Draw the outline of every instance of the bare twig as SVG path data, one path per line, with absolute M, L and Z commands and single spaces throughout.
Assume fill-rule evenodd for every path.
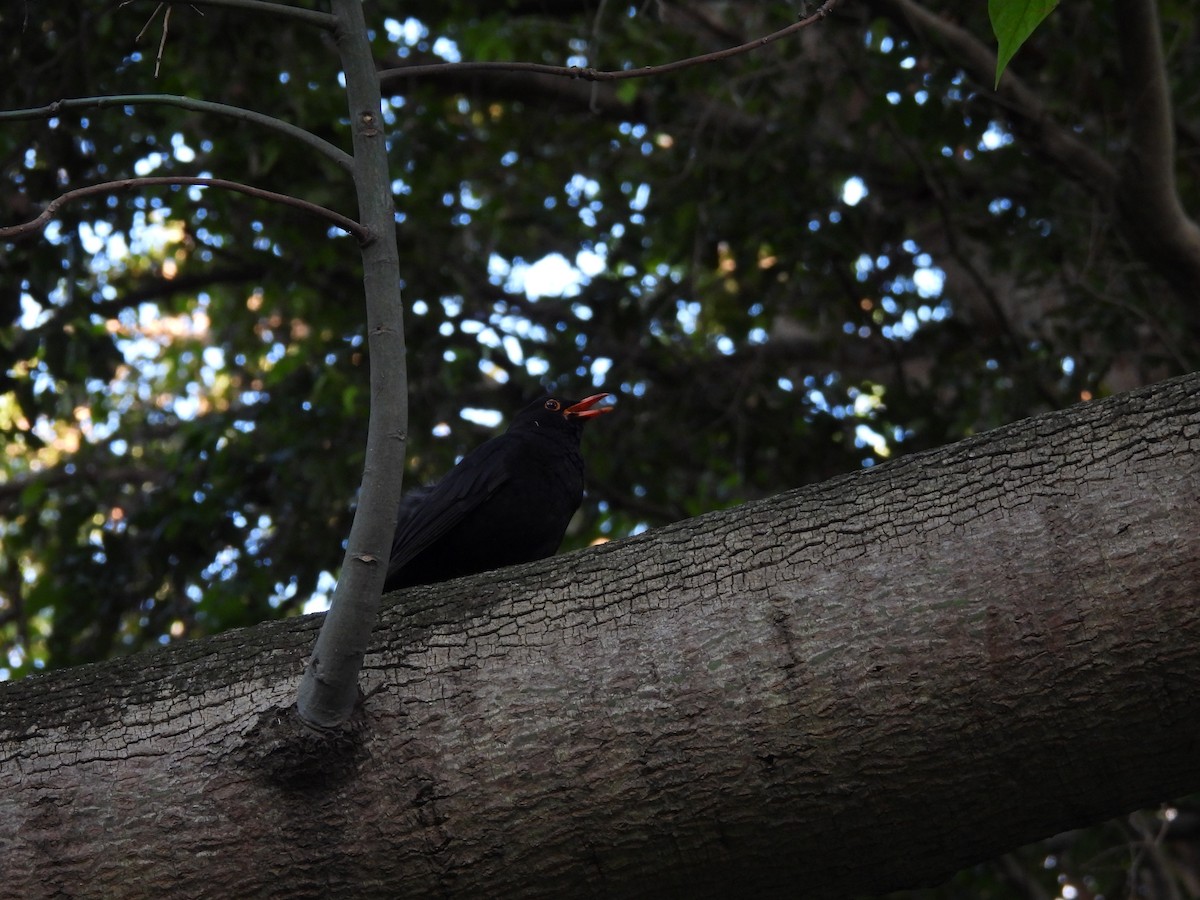
M 299 209 L 324 219 L 338 228 L 352 235 L 363 245 L 370 243 L 373 237 L 370 231 L 356 221 L 326 208 L 298 198 L 223 179 L 179 176 L 153 176 L 151 177 L 125 179 L 88 186 L 70 191 L 51 201 L 39 216 L 28 222 L 0 229 L 0 239 L 10 239 L 35 233 L 45 226 L 59 209 L 68 203 L 91 196 L 156 185 L 214 187 L 236 192 Z
M 166 39 L 169 32 L 171 11 L 172 7 L 160 2 L 135 39 L 139 43 L 143 37 L 160 10 L 165 10 L 163 17 L 162 31 L 155 59 L 154 77 L 158 78 L 160 73 L 162 57 L 165 50 Z M 125 0 L 124 6 L 132 0 Z
M 163 23 L 161 35 L 155 59 L 154 77 L 158 78 L 160 73 L 162 57 L 165 50 L 166 41 L 169 31 L 170 19 L 172 7 L 168 5 L 165 10 L 163 18 Z
M 815 12 L 780 30 L 737 46 L 664 64 L 633 69 L 610 71 L 598 70 L 592 67 L 556 66 L 536 63 L 491 61 L 426 65 L 394 68 L 380 71 L 379 78 L 403 76 L 412 78 L 445 75 L 476 71 L 526 72 L 599 82 L 656 76 L 718 61 L 753 51 L 808 27 L 825 18 L 840 4 L 841 0 L 826 0 Z
M 1173 877 L 1171 861 L 1161 848 L 1170 822 L 1164 817 L 1157 827 L 1144 812 L 1135 812 L 1128 817 L 1128 821 L 1140 839 L 1136 844 L 1137 850 L 1129 866 L 1129 897 L 1138 897 L 1139 870 L 1146 870 L 1155 888 L 1154 895 L 1169 900 L 1182 900 L 1177 879 Z
M 135 41 L 140 42 L 157 16 L 160 11 L 164 11 L 163 16 L 162 31 L 155 58 L 154 77 L 158 78 L 160 72 L 162 59 L 170 26 L 170 19 L 173 6 L 165 2 L 159 2 L 155 9 L 151 14 L 146 23 L 136 37 Z M 123 8 L 135 0 L 123 0 L 119 5 Z M 202 12 L 195 8 L 194 4 L 189 3 L 197 13 L 203 16 Z
M 159 105 L 174 106 L 195 111 L 224 116 L 249 122 L 274 130 L 317 150 L 346 171 L 352 171 L 353 159 L 349 154 L 327 141 L 289 122 L 248 109 L 221 103 L 174 95 L 158 94 L 132 94 L 63 99 L 41 107 L 0 111 L 0 121 L 8 121 L 53 118 L 68 110 L 145 105 Z
M 160 2 L 147 20 L 135 38 L 135 43 L 140 43 L 160 10 L 163 9 L 163 3 Z M 135 0 L 123 0 L 119 7 L 124 8 Z

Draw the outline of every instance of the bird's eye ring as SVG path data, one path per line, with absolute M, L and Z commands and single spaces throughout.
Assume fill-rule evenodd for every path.
M 560 402 L 554 399 L 549 399 L 545 402 L 544 406 L 547 410 L 554 411 L 558 411 L 561 407 Z

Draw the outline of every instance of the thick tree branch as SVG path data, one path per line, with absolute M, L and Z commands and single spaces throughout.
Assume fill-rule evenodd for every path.
M 49 203 L 40 215 L 26 223 L 0 228 L 0 239 L 11 239 L 34 234 L 50 222 L 57 211 L 68 203 L 98 195 L 125 190 L 138 190 L 150 186 L 194 186 L 220 188 L 302 210 L 325 220 L 356 238 L 362 244 L 368 244 L 372 238 L 371 232 L 358 222 L 326 208 L 298 198 L 224 179 L 181 176 L 152 176 L 101 183 L 69 191 Z
M 1117 23 L 1116 34 L 1124 71 L 1120 83 L 1125 91 L 1128 116 L 1126 151 L 1120 167 L 1116 195 L 1117 204 L 1126 223 L 1123 233 L 1197 312 L 1192 319 L 1200 324 L 1200 228 L 1186 213 L 1179 199 L 1175 175 L 1176 159 L 1172 108 L 1156 0 L 1123 0 L 1113 5 Z
M 737 46 L 663 64 L 623 70 L 608 71 L 587 67 L 567 67 L 525 62 L 484 61 L 407 67 L 400 70 L 385 70 L 378 73 L 381 79 L 390 78 L 402 72 L 406 78 L 437 77 L 443 75 L 482 72 L 524 72 L 597 82 L 613 81 L 662 75 L 692 67 L 708 64 L 750 52 L 791 35 L 824 19 L 838 6 L 841 0 L 826 0 L 819 8 L 811 14 L 780 30 Z
M 935 451 L 572 555 L 399 594 L 385 608 L 364 668 L 369 695 L 347 740 L 299 776 L 276 736 L 318 618 L 282 621 L 111 662 L 0 685 L 0 831 L 7 889 L 15 896 L 124 894 L 267 896 L 285 871 L 290 894 L 335 897 L 605 896 L 774 897 L 839 898 L 929 883 L 1025 842 L 1196 790 L 1200 698 L 1200 374 L 1029 420 Z
M 306 130 L 283 120 L 247 109 L 226 104 L 173 95 L 144 94 L 140 95 L 119 95 L 63 99 L 41 107 L 7 111 L 0 111 L 0 121 L 11 121 L 52 118 L 72 110 L 143 105 L 159 105 L 172 106 L 249 122 L 268 128 L 313 148 L 347 171 L 352 169 L 353 158 L 346 152 Z

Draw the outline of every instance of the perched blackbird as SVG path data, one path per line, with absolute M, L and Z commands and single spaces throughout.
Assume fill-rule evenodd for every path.
M 579 446 L 583 421 L 611 411 L 612 407 L 592 408 L 609 394 L 601 393 L 576 401 L 543 396 L 517 414 L 507 431 L 474 449 L 435 486 L 412 490 L 402 499 L 384 591 L 417 584 L 426 584 L 550 556 L 558 549 L 571 518 L 581 503 L 584 484 L 584 465 Z

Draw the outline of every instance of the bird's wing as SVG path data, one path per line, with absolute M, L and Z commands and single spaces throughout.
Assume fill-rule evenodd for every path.
M 510 478 L 508 467 L 503 464 L 504 443 L 501 436 L 485 443 L 470 454 L 433 487 L 416 489 L 402 500 L 386 578 L 391 579 L 409 562 L 452 528 L 499 489 Z

